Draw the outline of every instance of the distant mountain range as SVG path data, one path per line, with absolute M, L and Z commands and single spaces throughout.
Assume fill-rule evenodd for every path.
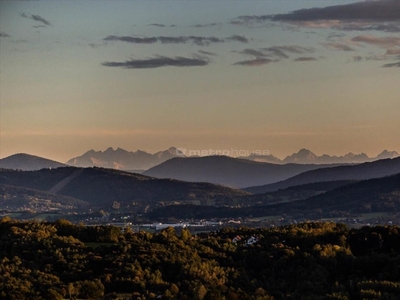
M 254 154 L 247 157 L 240 157 L 244 159 L 248 159 L 253 161 L 274 163 L 283 164 L 291 163 L 302 164 L 355 164 L 374 161 L 382 159 L 392 158 L 399 157 L 400 155 L 398 152 L 385 150 L 375 157 L 370 158 L 364 153 L 357 154 L 349 153 L 343 156 L 332 156 L 325 154 L 318 156 L 309 150 L 307 149 L 302 149 L 297 152 L 287 157 L 282 160 L 272 155 L 256 155 Z
M 153 154 L 144 151 L 138 150 L 134 152 L 125 150 L 120 148 L 114 149 L 110 147 L 104 151 L 98 151 L 92 150 L 88 151 L 82 155 L 68 160 L 65 164 L 36 156 L 22 153 L 9 156 L 0 160 L 0 168 L 28 170 L 38 170 L 44 168 L 54 168 L 61 167 L 66 165 L 80 167 L 102 167 L 122 170 L 140 173 L 175 157 L 185 157 L 185 155 L 173 146 L 166 150 L 157 152 Z M 300 164 L 355 164 L 389 158 L 394 158 L 400 156 L 396 151 L 389 151 L 385 150 L 376 157 L 370 158 L 364 153 L 358 154 L 349 153 L 343 156 L 332 156 L 326 155 L 318 156 L 309 150 L 305 149 L 301 150 L 287 157 L 282 160 L 272 155 L 262 155 L 252 154 L 248 156 L 238 158 L 249 160 L 256 162 L 264 162 L 276 164 L 287 164 L 291 163 Z
M 400 157 L 396 158 L 386 159 L 355 165 L 351 165 L 339 166 L 308 171 L 279 182 L 258 186 L 243 188 L 247 191 L 256 194 L 258 194 L 275 191 L 293 186 L 301 185 L 310 183 L 340 180 L 365 180 L 374 178 L 378 178 L 395 174 L 400 173 Z
M 153 154 L 138 150 L 134 152 L 130 152 L 120 148 L 114 149 L 110 147 L 104 151 L 97 151 L 91 150 L 80 156 L 70 159 L 66 164 L 71 166 L 82 167 L 93 167 L 93 166 L 140 172 L 162 163 L 176 156 L 183 156 L 176 147 L 172 147 L 164 151 L 160 151 Z
M 192 182 L 209 182 L 237 188 L 241 188 L 261 184 L 271 183 L 283 180 L 306 171 L 312 170 L 333 165 L 301 164 L 277 164 L 256 162 L 245 159 L 241 159 L 224 156 L 207 156 L 201 157 L 173 158 L 142 173 L 142 174 L 158 178 L 170 178 Z
M 65 167 L 54 169 L 44 169 L 37 171 L 26 171 L 0 170 L 0 185 L 11 187 L 17 187 L 70 197 L 83 201 L 92 208 L 132 208 L 138 207 L 142 209 L 146 207 L 161 206 L 173 203 L 185 203 L 209 205 L 215 205 L 226 198 L 233 198 L 248 195 L 246 192 L 208 183 L 193 183 L 167 179 L 157 179 L 142 175 L 105 168 L 85 168 Z M 13 194 L 6 195 L 7 189 L 0 190 L 0 198 L 11 199 L 7 206 L 12 206 Z M 36 198 L 44 197 L 42 192 Z M 27 192 L 16 191 L 20 194 L 26 194 Z M 57 198 L 48 196 L 50 201 Z M 65 198 L 61 199 L 65 202 Z
M 15 169 L 27 171 L 43 169 L 44 168 L 55 168 L 67 166 L 65 164 L 44 158 L 28 154 L 22 153 L 18 153 L 20 154 L 15 154 L 2 159 L 0 159 L 0 168 L 9 169 Z

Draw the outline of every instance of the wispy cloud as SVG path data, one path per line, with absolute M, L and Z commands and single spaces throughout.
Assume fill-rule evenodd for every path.
M 209 23 L 207 24 L 196 24 L 191 26 L 191 27 L 198 28 L 211 27 L 220 26 L 223 24 L 221 23 Z
M 179 67 L 205 66 L 209 64 L 209 60 L 207 58 L 195 57 L 197 58 L 177 57 L 174 58 L 162 56 L 157 56 L 149 59 L 137 60 L 133 59 L 123 62 L 106 62 L 102 63 L 103 66 L 112 67 L 118 67 L 126 69 L 144 69 L 164 67 L 170 66 Z
M 360 36 L 353 37 L 351 40 L 354 42 L 359 42 L 374 45 L 385 48 L 398 47 L 400 47 L 400 37 L 391 36 L 389 37 L 379 37 L 371 35 L 358 35 Z
M 4 32 L 0 32 L 0 37 L 10 37 L 10 35 Z
M 22 13 L 21 15 L 22 17 L 30 19 L 41 23 L 47 26 L 49 26 L 52 24 L 49 21 L 38 15 L 34 15 Z
M 371 31 L 396 32 L 400 32 L 400 24 L 392 22 L 376 23 L 376 20 L 375 23 L 374 23 L 362 21 L 363 22 L 343 22 L 340 24 L 331 27 L 334 29 L 346 31 Z
M 110 35 L 102 40 L 109 41 L 119 41 L 137 44 L 151 44 L 159 42 L 163 44 L 183 44 L 190 43 L 202 46 L 206 46 L 212 43 L 222 43 L 226 41 L 235 41 L 243 43 L 247 43 L 249 41 L 246 37 L 238 35 L 234 35 L 226 38 L 219 38 L 212 36 L 213 37 L 193 36 L 183 36 L 173 37 L 169 36 L 149 37 L 140 37 L 124 36 L 120 36 Z
M 172 24 L 173 25 L 168 25 L 157 23 L 151 23 L 153 24 L 148 24 L 148 26 L 161 27 L 176 27 L 176 25 Z
M 295 58 L 294 61 L 301 62 L 317 61 L 318 59 L 314 57 L 297 57 L 299 58 Z
M 226 39 L 226 40 L 235 41 L 243 43 L 248 43 L 249 41 L 246 37 L 239 35 L 234 35 L 232 36 L 231 36 L 227 38 Z
M 213 52 L 201 50 L 198 50 L 199 53 L 204 55 L 213 56 L 217 56 L 217 54 Z
M 328 43 L 323 43 L 324 46 L 328 48 L 331 48 L 336 50 L 345 51 L 354 51 L 354 49 L 345 44 L 340 43 L 336 42 L 332 42 Z
M 388 55 L 400 55 L 400 48 L 395 49 L 393 48 L 389 48 L 391 49 L 387 49 L 385 54 Z
M 256 59 L 241 61 L 234 63 L 234 65 L 247 66 L 261 66 L 276 61 L 271 59 L 265 58 L 254 58 Z
M 260 16 L 254 15 L 242 15 L 244 16 L 240 16 L 232 20 L 231 21 L 230 23 L 234 25 L 245 25 L 247 26 L 256 23 L 263 23 L 267 21 L 269 21 L 274 17 L 271 15 L 258 15 Z
M 400 67 L 400 62 L 396 62 L 398 63 L 391 63 L 383 65 L 384 69 L 385 68 Z
M 305 47 L 294 45 L 288 45 L 284 46 L 274 46 L 266 48 L 254 49 L 252 49 L 248 48 L 241 51 L 235 51 L 235 52 L 240 54 L 253 56 L 257 58 L 274 57 L 276 57 L 280 59 L 284 58 L 288 58 L 291 57 L 287 54 L 297 54 L 312 53 L 316 50 L 315 49 L 310 47 Z

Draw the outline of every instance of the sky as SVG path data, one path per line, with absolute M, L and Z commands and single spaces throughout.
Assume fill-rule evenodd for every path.
M 144 1 L 0 1 L 0 159 L 16 153 L 28 153 L 64 162 L 91 149 L 102 150 L 111 147 L 134 151 L 139 149 L 153 153 L 173 146 L 189 150 L 230 150 L 263 151 L 282 158 L 306 147 L 317 154 L 342 155 L 349 152 L 376 155 L 385 149 L 400 151 L 400 0 L 359 2 L 346 0 L 335 1 L 263 0 L 206 0 Z

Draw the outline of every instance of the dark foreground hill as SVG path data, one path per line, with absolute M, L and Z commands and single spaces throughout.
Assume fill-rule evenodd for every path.
M 56 194 L 68 196 L 88 202 L 93 207 L 110 207 L 114 205 L 114 208 L 153 205 L 164 205 L 168 203 L 178 203 L 215 204 L 222 199 L 242 196 L 249 194 L 246 192 L 208 183 L 195 183 L 166 179 L 158 179 L 138 174 L 109 169 L 97 168 L 82 168 L 66 167 L 55 169 L 44 169 L 37 171 L 22 171 L 0 170 L 0 184 L 23 187 L 38 190 L 47 191 Z
M 0 159 L 0 168 L 9 169 L 17 169 L 26 171 L 35 170 L 39 170 L 45 168 L 54 168 L 63 167 L 66 165 L 61 163 L 41 157 L 23 153 L 18 153 L 20 154 L 15 154 L 2 159 Z
M 251 193 L 258 194 L 275 191 L 280 189 L 284 189 L 293 186 L 301 185 L 315 182 L 319 182 L 343 180 L 363 180 L 382 177 L 400 173 L 400 157 L 398 158 L 386 159 L 350 166 L 339 166 L 327 168 L 322 168 L 315 170 L 305 172 L 283 181 L 265 185 L 248 187 L 243 189 Z
M 209 156 L 205 157 L 174 158 L 167 161 L 144 172 L 143 174 L 159 178 L 171 178 L 181 180 L 199 182 L 209 182 L 237 188 L 246 187 L 254 185 L 271 183 L 283 180 L 306 171 L 326 167 L 326 165 L 287 164 L 283 165 L 250 161 L 245 159 L 240 159 L 224 156 Z
M 288 202 L 238 208 L 226 208 L 183 206 L 172 206 L 154 210 L 147 215 L 151 218 L 158 219 L 169 217 L 175 217 L 184 216 L 198 219 L 216 217 L 222 218 L 239 217 L 245 217 L 278 216 L 287 215 L 297 219 L 304 218 L 320 219 L 321 218 L 347 216 L 354 214 L 377 212 L 389 212 L 393 213 L 400 212 L 400 174 L 387 177 L 367 180 L 349 184 L 334 189 L 321 194 L 310 197 L 306 199 Z
M 0 298 L 7 300 L 36 299 L 175 299 L 232 300 L 236 299 L 251 300 L 324 299 L 399 299 L 400 289 L 400 229 L 394 226 L 386 227 L 366 227 L 359 229 L 350 229 L 343 224 L 327 223 L 308 223 L 269 229 L 229 228 L 193 236 L 187 228 L 178 233 L 171 227 L 154 234 L 143 231 L 135 233 L 112 226 L 86 226 L 74 225 L 63 219 L 53 223 L 35 222 L 17 222 L 4 218 L 0 222 L 0 271 Z

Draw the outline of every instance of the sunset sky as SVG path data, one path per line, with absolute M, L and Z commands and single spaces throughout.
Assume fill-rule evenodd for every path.
M 349 151 L 374 156 L 384 149 L 400 151 L 400 0 L 357 3 L 353 1 L 310 1 L 288 0 L 250 1 L 189 0 L 175 1 L 0 1 L 0 159 L 15 153 L 28 153 L 64 162 L 91 149 L 104 150 L 108 147 L 154 152 L 174 146 L 189 149 L 213 149 L 266 150 L 280 158 L 306 147 L 317 154 L 343 155 Z M 291 13 L 306 8 L 316 9 Z

